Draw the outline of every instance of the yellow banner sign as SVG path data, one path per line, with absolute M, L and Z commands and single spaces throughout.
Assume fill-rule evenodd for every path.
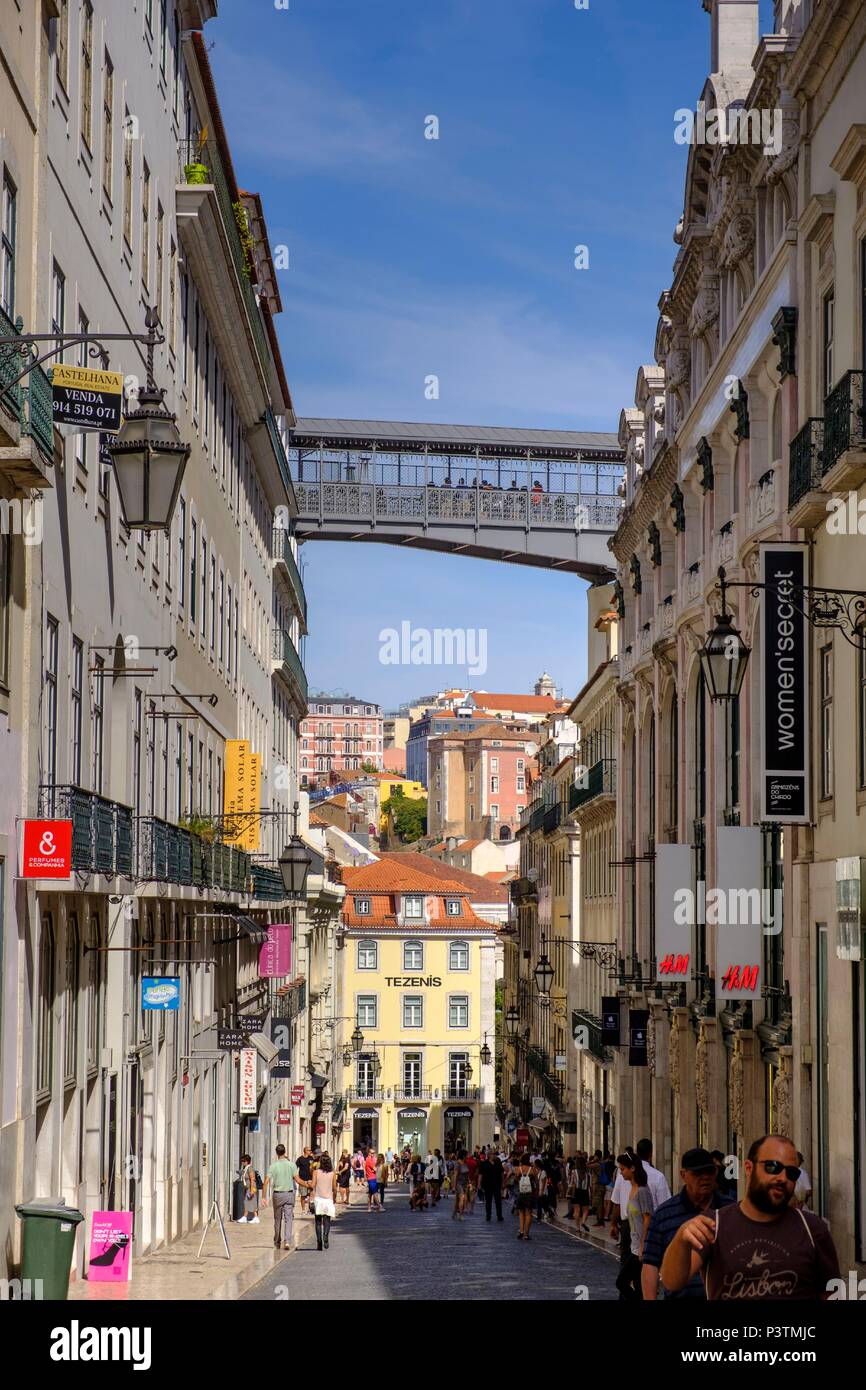
M 260 803 L 261 755 L 252 752 L 250 742 L 246 740 L 228 740 L 226 744 L 226 758 L 224 804 L 224 815 L 228 820 L 224 840 L 228 843 L 253 852 L 259 849 L 260 819 L 258 814 Z
M 92 368 L 61 364 L 53 366 L 51 380 L 52 386 L 122 394 L 124 381 L 124 374 Z

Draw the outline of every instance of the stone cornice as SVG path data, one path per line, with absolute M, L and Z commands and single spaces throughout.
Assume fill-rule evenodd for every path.
M 645 543 L 647 527 L 661 512 L 666 516 L 670 502 L 670 491 L 677 478 L 678 456 L 676 449 L 667 446 L 654 462 L 651 470 L 643 475 L 641 488 L 634 500 L 628 515 L 624 517 L 610 543 L 610 548 L 621 564 L 626 561 Z
M 788 64 L 786 78 L 791 92 L 804 104 L 815 97 L 840 54 L 853 25 L 857 31 L 853 48 L 858 47 L 866 27 L 866 11 L 861 0 L 824 0 L 823 4 L 814 12 L 796 52 Z M 830 98 L 828 97 L 810 113 L 810 128 L 815 129 Z

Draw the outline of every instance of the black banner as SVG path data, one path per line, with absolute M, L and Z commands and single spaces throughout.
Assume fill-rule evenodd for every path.
M 787 823 L 808 823 L 810 819 L 808 718 L 809 712 L 808 670 L 808 623 L 803 611 L 805 603 L 803 588 L 808 582 L 808 559 L 805 545 L 774 543 L 761 546 L 761 566 L 763 625 L 763 646 L 761 671 L 763 751 L 761 785 L 761 819 Z
M 239 1051 L 247 1045 L 244 1031 L 221 1027 L 217 1029 L 217 1044 L 219 1049 L 230 1051 Z
M 629 1010 L 629 1066 L 648 1066 L 648 1032 L 649 1010 Z
M 601 1041 L 604 1046 L 618 1047 L 621 1043 L 621 1011 L 619 998 L 615 996 L 604 996 L 601 1001 L 602 1013 Z

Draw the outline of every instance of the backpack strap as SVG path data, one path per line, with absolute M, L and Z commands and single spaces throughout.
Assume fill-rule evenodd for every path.
M 800 1208 L 794 1208 L 805 1228 L 814 1251 L 815 1247 L 815 1241 L 809 1224 Z

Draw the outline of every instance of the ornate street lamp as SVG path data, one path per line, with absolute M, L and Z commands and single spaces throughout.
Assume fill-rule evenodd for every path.
M 520 1012 L 516 1005 L 512 1004 L 507 1010 L 505 1016 L 507 1036 L 511 1042 L 515 1042 L 517 1038 L 518 1029 L 520 1018 Z
M 352 1050 L 347 1046 L 343 1051 L 342 1056 L 342 1060 L 344 1067 L 348 1067 L 352 1065 L 353 1055 Z
M 463 1070 L 465 1078 L 467 1082 L 471 1081 L 473 1070 L 471 1062 L 467 1061 L 464 1066 Z
M 352 1048 L 355 1053 L 360 1053 L 364 1040 L 364 1035 L 359 1024 L 357 1024 L 351 1036 L 351 1040 Z
M 536 987 L 542 999 L 548 998 L 554 978 L 554 970 L 546 952 L 546 937 L 542 935 L 541 945 L 542 953 L 533 972 Z
M 139 393 L 135 410 L 126 415 L 119 434 L 107 446 L 112 461 L 125 522 L 128 528 L 146 531 L 163 530 L 168 534 L 191 446 L 181 441 L 174 414 L 167 410 L 164 403 L 164 391 L 155 385 L 153 360 L 154 343 L 151 338 L 147 351 L 147 380 L 144 390 Z M 153 332 L 158 324 L 156 309 L 147 310 L 146 325 Z
M 312 863 L 312 857 L 307 847 L 297 833 L 297 821 L 299 802 L 294 802 L 294 829 L 290 841 L 285 847 L 279 859 L 279 866 L 286 895 L 290 899 L 303 899 L 309 870 Z
M 718 574 L 720 584 L 722 608 L 713 629 L 707 636 L 704 646 L 699 653 L 705 680 L 711 698 L 715 703 L 736 700 L 740 694 L 750 653 L 740 633 L 734 626 L 726 602 L 725 569 L 720 567 Z
M 480 1051 L 480 1061 L 482 1065 L 486 1066 L 490 1064 L 492 1059 L 492 1054 L 487 1042 L 487 1034 L 485 1031 L 484 1039 L 484 1043 Z

